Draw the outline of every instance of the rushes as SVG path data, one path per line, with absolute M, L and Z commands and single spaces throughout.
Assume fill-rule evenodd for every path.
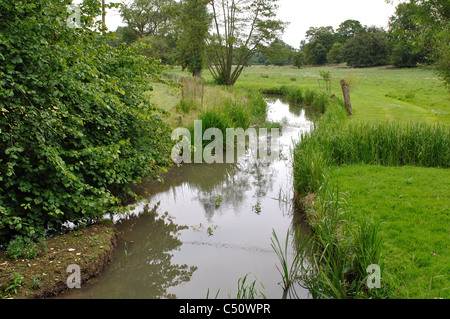
M 279 260 L 280 267 L 277 266 L 277 268 L 280 273 L 282 277 L 282 282 L 283 294 L 282 299 L 286 299 L 288 295 L 291 297 L 297 297 L 294 286 L 293 284 L 298 281 L 300 273 L 305 263 L 306 258 L 310 251 L 310 242 L 306 239 L 299 241 L 299 247 L 297 247 L 297 251 L 294 255 L 293 260 L 289 262 L 288 254 L 289 232 L 287 230 L 284 246 L 282 246 L 275 231 L 273 230 L 271 241 L 272 243 L 272 247 L 276 254 Z
M 323 298 L 343 299 L 354 298 L 388 298 L 390 293 L 386 280 L 379 289 L 369 289 L 367 283 L 367 266 L 376 264 L 382 268 L 381 247 L 382 241 L 378 233 L 378 227 L 372 223 L 365 220 L 351 220 L 344 208 L 346 203 L 339 196 L 339 191 L 329 192 L 322 190 L 311 217 L 311 224 L 314 230 L 311 242 L 314 247 L 307 247 L 312 252 L 309 265 L 301 279 L 304 286 L 309 289 L 313 297 L 318 299 Z
M 348 164 L 365 164 L 389 166 L 403 166 L 407 165 L 427 167 L 439 167 L 448 168 L 450 164 L 450 129 L 448 125 L 442 124 L 432 124 L 411 122 L 407 123 L 392 122 L 366 123 L 349 123 L 341 106 L 337 103 L 333 103 L 319 121 L 314 131 L 304 134 L 294 150 L 294 176 L 296 190 L 301 195 L 317 191 L 324 179 L 323 175 L 329 166 Z

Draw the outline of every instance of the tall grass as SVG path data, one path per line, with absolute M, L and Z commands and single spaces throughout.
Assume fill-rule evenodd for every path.
M 337 100 L 330 104 L 327 111 L 318 122 L 315 129 L 310 133 L 304 133 L 294 150 L 294 177 L 295 187 L 299 194 L 303 195 L 309 192 L 317 192 L 321 184 L 325 179 L 324 175 L 327 167 L 346 164 L 366 164 L 390 166 L 402 166 L 406 165 L 428 167 L 439 167 L 448 168 L 450 164 L 450 127 L 442 123 L 432 124 L 412 122 L 402 123 L 389 121 L 372 123 L 349 122 L 344 109 Z
M 329 192 L 324 188 L 313 208 L 311 222 L 314 232 L 307 247 L 307 251 L 312 252 L 309 261 L 309 265 L 301 277 L 301 282 L 310 292 L 315 299 L 330 298 L 336 299 L 363 298 L 388 298 L 391 293 L 388 280 L 383 281 L 380 289 L 369 289 L 367 282 L 367 266 L 374 264 L 378 265 L 384 270 L 381 254 L 381 239 L 378 232 L 378 228 L 373 224 L 366 221 L 351 220 L 345 209 L 345 202 L 339 196 L 339 191 Z
M 234 99 L 228 97 L 224 98 L 214 107 L 204 110 L 197 119 L 202 121 L 202 135 L 208 128 L 217 128 L 222 132 L 224 145 L 226 145 L 226 128 L 241 128 L 245 130 L 249 128 L 252 125 L 259 125 L 264 123 L 267 110 L 267 103 L 262 93 L 255 91 L 246 91 L 245 94 L 242 92 L 237 93 Z M 192 123 L 189 128 L 192 137 L 194 135 L 194 126 Z M 210 141 L 203 141 L 205 146 Z M 190 142 L 194 143 L 193 138 Z

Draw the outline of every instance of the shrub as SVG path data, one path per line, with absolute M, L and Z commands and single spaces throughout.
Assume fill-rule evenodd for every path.
M 152 80 L 161 81 L 161 67 L 158 61 L 144 57 L 140 52 L 146 48 L 142 45 L 110 47 L 95 29 L 93 21 L 101 12 L 100 5 L 89 0 L 80 19 L 86 23 L 78 28 L 70 28 L 65 20 L 68 16 L 67 1 L 38 0 L 17 2 L 0 1 L 0 12 L 9 19 L 0 19 L 0 55 L 2 62 L 0 68 L 0 242 L 7 242 L 16 235 L 32 236 L 60 230 L 65 222 L 81 223 L 94 221 L 107 212 L 119 210 L 128 196 L 133 194 L 128 185 L 150 176 L 154 177 L 170 164 L 170 127 L 161 120 L 160 111 L 150 101 L 148 91 Z
M 13 240 L 10 241 L 7 247 L 6 252 L 9 258 L 14 259 L 24 258 L 27 259 L 32 259 L 36 258 L 39 254 L 39 250 L 37 244 L 33 242 L 29 238 L 20 236 L 16 236 Z

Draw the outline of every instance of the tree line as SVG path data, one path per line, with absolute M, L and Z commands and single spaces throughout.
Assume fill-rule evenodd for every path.
M 335 30 L 332 26 L 312 27 L 306 32 L 306 40 L 300 42 L 299 48 L 295 48 L 284 42 L 278 36 L 286 25 L 274 19 L 277 1 L 243 1 L 244 5 L 238 5 L 236 1 L 212 0 L 134 0 L 131 4 L 121 7 L 121 16 L 128 26 L 118 28 L 117 32 L 118 38 L 117 43 L 132 43 L 138 41 L 151 44 L 152 48 L 147 54 L 162 60 L 166 64 L 179 65 L 199 76 L 202 68 L 209 67 L 218 83 L 225 84 L 232 84 L 236 81 L 229 75 L 220 72 L 229 73 L 230 64 L 241 66 L 246 65 L 292 65 L 296 66 L 344 63 L 353 67 L 366 67 L 391 64 L 397 67 L 414 67 L 420 65 L 434 65 L 448 84 L 449 56 L 449 2 L 438 0 L 412 0 L 398 4 L 394 15 L 390 17 L 387 29 L 373 26 L 363 26 L 359 20 L 345 20 Z M 247 26 L 258 26 L 261 39 L 254 35 L 246 39 L 242 31 Z M 238 17 L 244 12 L 251 13 L 248 17 L 242 18 Z M 258 17 L 264 15 L 270 18 L 263 20 Z M 220 65 L 220 70 L 216 70 L 213 66 Z M 256 39 L 260 39 L 255 44 L 251 41 Z

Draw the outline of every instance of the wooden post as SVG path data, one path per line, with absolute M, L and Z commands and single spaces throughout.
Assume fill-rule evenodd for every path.
M 196 102 L 197 94 L 197 81 L 196 79 L 198 78 L 194 77 L 193 80 L 194 89 L 193 87 L 194 91 L 194 102 Z
M 340 82 L 343 94 L 345 104 L 349 115 L 353 116 L 352 108 L 350 100 L 349 85 L 343 78 Z
M 203 110 L 204 93 L 204 85 L 205 87 L 204 82 L 204 78 L 202 78 L 202 85 L 201 100 L 201 106 Z

